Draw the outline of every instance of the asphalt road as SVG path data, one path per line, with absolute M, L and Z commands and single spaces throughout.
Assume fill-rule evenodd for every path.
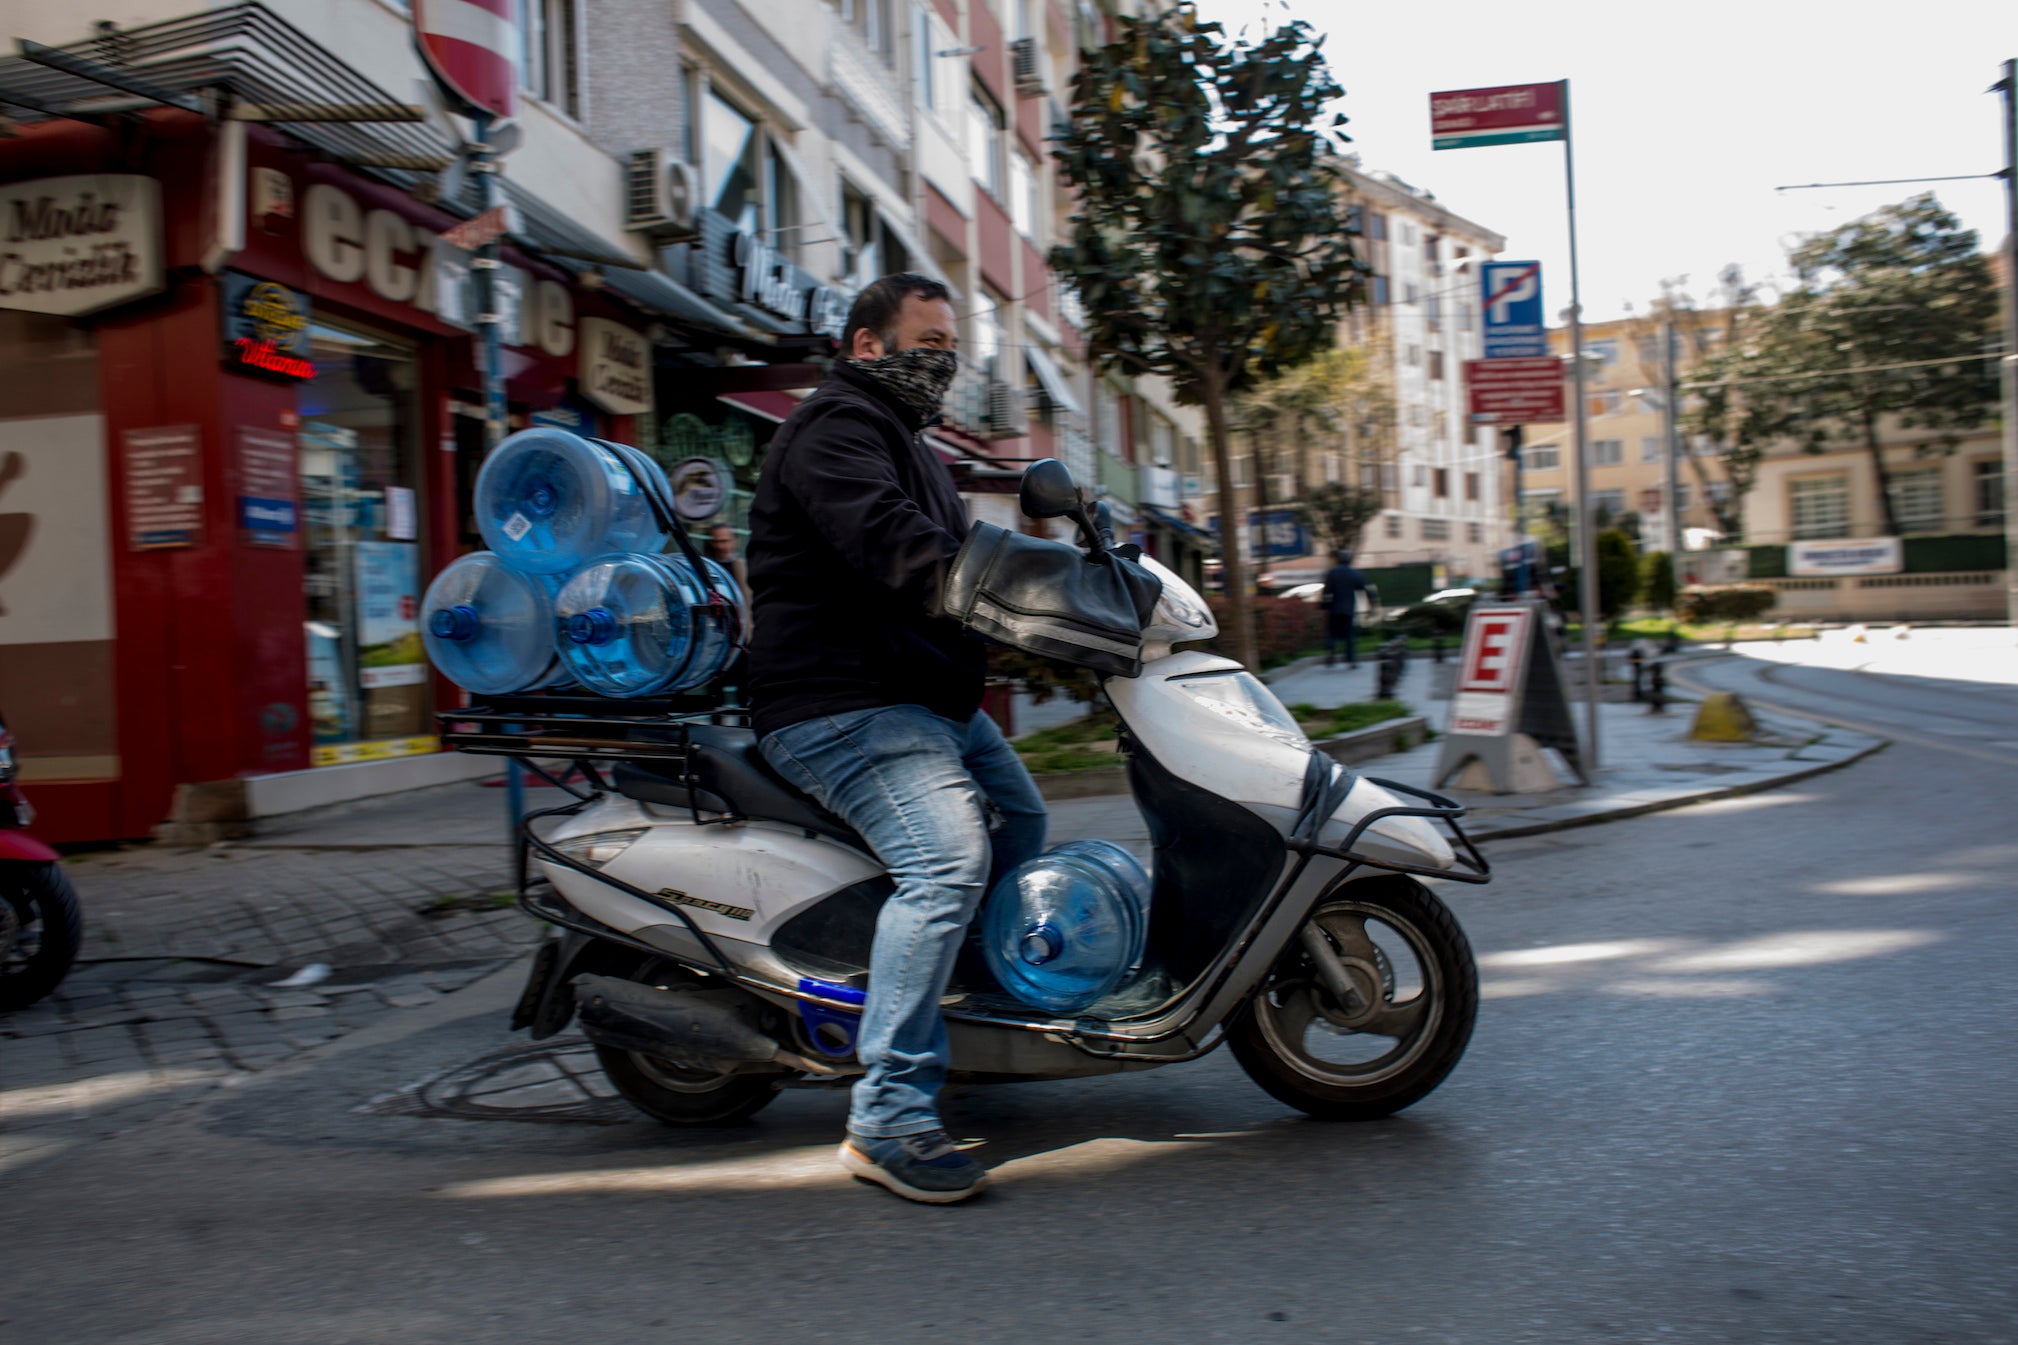
M 1301 1120 L 1248 1083 L 1228 1054 L 1146 1075 L 959 1091 L 948 1119 L 998 1171 L 998 1188 L 970 1206 L 924 1209 L 848 1181 L 830 1159 L 845 1109 L 838 1092 L 793 1092 L 739 1131 L 686 1135 L 654 1125 L 450 1120 L 366 1111 L 371 1099 L 512 1044 L 502 1025 L 512 986 L 491 982 L 119 1137 L 77 1146 L 0 1177 L 0 1239 L 9 1253 L 0 1338 L 29 1342 L 258 1342 L 928 1341 L 1981 1342 L 2018 1340 L 2014 988 L 2018 988 L 2017 710 L 2009 687 L 1848 671 L 1724 661 L 1691 674 L 1792 708 L 1831 713 L 1898 738 L 1871 760 L 1790 788 L 1497 847 L 1495 884 L 1448 893 L 1480 952 L 1487 995 L 1469 1055 L 1439 1092 L 1399 1118 L 1360 1127 Z

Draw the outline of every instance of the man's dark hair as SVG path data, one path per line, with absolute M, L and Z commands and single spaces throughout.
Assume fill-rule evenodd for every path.
M 1343 564 L 1350 564 L 1352 558 L 1352 554 L 1349 550 L 1342 548 L 1338 548 L 1333 551 L 1333 556 L 1336 562 Z
M 925 275 L 906 272 L 884 276 L 864 288 L 855 299 L 847 317 L 841 341 L 841 352 L 844 358 L 851 356 L 857 331 L 866 328 L 882 343 L 887 354 L 896 342 L 898 317 L 905 299 L 914 296 L 927 301 L 950 300 L 951 295 L 947 286 Z

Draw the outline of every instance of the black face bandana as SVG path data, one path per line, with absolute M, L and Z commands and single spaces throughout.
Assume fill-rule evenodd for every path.
M 928 422 L 938 415 L 945 395 L 957 370 L 958 358 L 953 351 L 923 345 L 875 359 L 854 361 L 854 367 L 878 381 L 916 415 L 921 422 Z

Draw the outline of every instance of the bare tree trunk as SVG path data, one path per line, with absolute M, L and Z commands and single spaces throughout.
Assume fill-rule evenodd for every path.
M 1884 460 L 1883 450 L 1878 439 L 1875 416 L 1866 410 L 1862 417 L 1865 434 L 1865 443 L 1873 464 L 1884 535 L 1897 537 L 1902 535 L 1897 519 L 1890 491 L 1890 479 Z
M 1225 416 L 1223 375 L 1214 359 L 1205 367 L 1201 384 L 1216 475 L 1219 508 L 1222 573 L 1234 657 L 1250 670 L 1258 667 L 1246 568 L 1239 549 L 1244 525 L 1232 478 L 1230 438 Z

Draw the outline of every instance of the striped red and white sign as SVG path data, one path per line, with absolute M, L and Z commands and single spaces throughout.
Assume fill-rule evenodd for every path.
M 481 111 L 506 121 L 515 115 L 516 55 L 519 40 L 513 0 L 412 0 L 411 6 L 417 46 L 440 85 L 469 112 Z

